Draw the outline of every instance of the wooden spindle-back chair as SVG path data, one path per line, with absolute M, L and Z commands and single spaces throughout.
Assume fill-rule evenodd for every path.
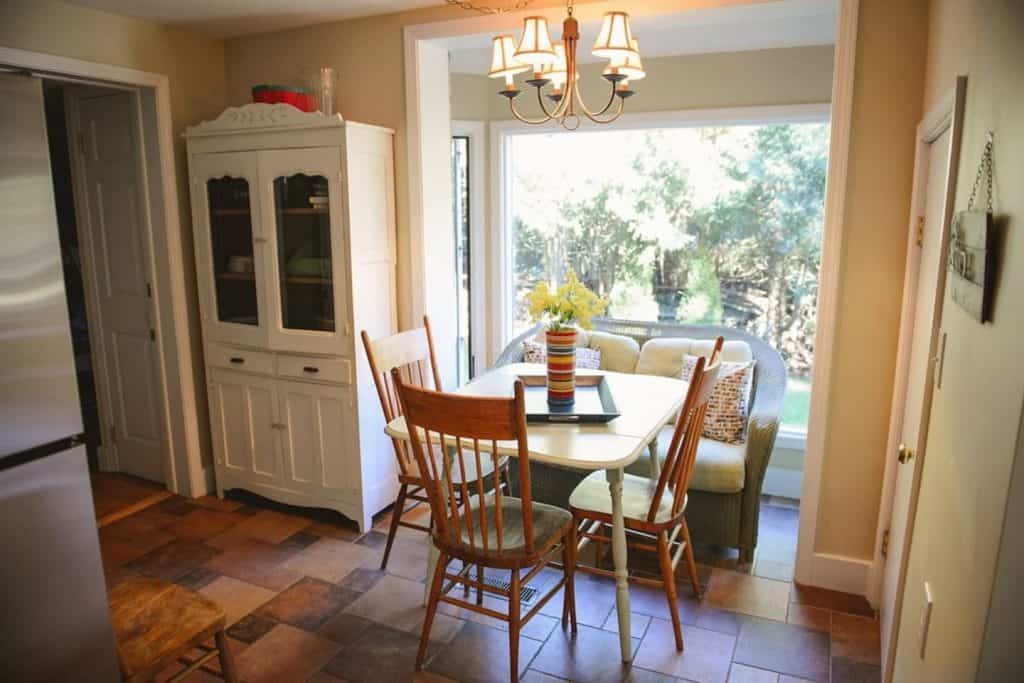
M 665 590 L 672 620 L 677 649 L 683 651 L 683 645 L 675 582 L 675 569 L 681 559 L 685 558 L 694 595 L 700 595 L 700 585 L 685 516 L 686 494 L 693 471 L 708 402 L 718 380 L 723 339 L 719 337 L 708 360 L 703 357 L 697 359 L 682 408 L 679 413 L 671 442 L 657 480 L 628 474 L 624 475 L 623 490 L 625 524 L 632 548 L 656 552 L 662 575 L 660 581 L 636 576 L 629 577 L 638 582 L 659 585 Z M 609 538 L 601 532 L 612 524 L 611 506 L 603 476 L 589 475 L 570 495 L 570 509 L 574 518 L 574 524 L 584 546 L 590 542 L 608 543 Z M 579 566 L 579 570 L 604 575 L 613 573 L 594 567 Z
M 576 541 L 571 516 L 566 510 L 532 501 L 523 386 L 517 380 L 512 398 L 475 397 L 426 391 L 404 384 L 397 371 L 392 374 L 402 402 L 414 454 L 424 480 L 434 520 L 432 539 L 440 554 L 431 584 L 430 595 L 416 666 L 421 667 L 438 602 L 445 602 L 505 621 L 509 624 L 511 680 L 519 680 L 518 647 L 520 630 L 563 585 L 566 589 L 562 623 L 569 617 L 575 627 L 571 553 Z M 559 549 L 562 553 L 564 577 L 525 614 L 521 615 L 521 588 L 547 565 L 552 554 Z M 500 450 L 518 456 L 519 498 L 505 494 L 501 485 Z M 485 460 L 490 460 L 496 479 L 492 492 L 473 496 L 467 481 L 473 472 L 483 472 Z M 486 567 L 510 570 L 509 589 L 485 583 L 482 570 Z M 509 599 L 508 614 L 483 606 L 484 591 Z M 476 604 L 448 594 L 458 584 L 476 589 Z M 456 574 L 447 568 L 451 559 L 461 560 L 462 568 Z M 450 458 L 431 457 L 434 447 L 451 454 Z M 476 491 L 484 491 L 481 475 L 477 474 Z M 476 580 L 468 577 L 470 568 L 477 567 Z
M 423 327 L 372 340 L 364 329 L 361 334 L 369 365 L 374 379 L 385 420 L 389 422 L 402 415 L 402 409 L 391 373 L 397 370 L 405 384 L 438 391 L 443 387 L 438 368 L 429 318 L 424 316 Z M 385 550 L 382 559 L 381 570 L 386 568 L 398 527 L 402 526 L 429 533 L 431 527 L 402 520 L 407 501 L 412 501 L 414 505 L 430 502 L 423 492 L 423 481 L 417 464 L 407 443 L 402 440 L 392 438 L 398 468 L 399 490 L 393 509 Z M 475 482 L 470 488 L 475 489 Z

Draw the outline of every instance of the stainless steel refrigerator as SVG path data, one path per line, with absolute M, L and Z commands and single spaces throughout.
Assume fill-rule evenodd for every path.
M 46 132 L 41 79 L 24 75 L 0 74 L 0 415 L 0 593 L 0 681 L 117 681 L 119 672 L 109 613 L 85 450 L 81 442 L 82 426 L 63 277 Z

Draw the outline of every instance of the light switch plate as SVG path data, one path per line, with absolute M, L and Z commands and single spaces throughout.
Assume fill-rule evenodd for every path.
M 926 581 L 923 585 L 924 593 L 924 599 L 922 604 L 918 629 L 919 653 L 919 658 L 924 659 L 933 605 L 933 598 L 930 583 Z

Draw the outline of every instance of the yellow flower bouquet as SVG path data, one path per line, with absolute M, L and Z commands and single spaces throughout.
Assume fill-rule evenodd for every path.
M 572 407 L 575 397 L 575 357 L 577 326 L 586 329 L 591 329 L 593 316 L 601 314 L 606 308 L 607 302 L 596 295 L 579 280 L 574 271 L 569 269 L 567 282 L 552 292 L 546 282 L 540 282 L 528 296 L 530 315 L 536 321 L 542 321 L 546 326 L 547 356 L 547 396 L 549 405 L 564 410 Z
M 552 292 L 546 281 L 540 281 L 528 296 L 529 310 L 532 320 L 544 322 L 549 330 L 557 331 L 576 326 L 586 329 L 592 328 L 592 318 L 603 313 L 607 306 L 607 301 L 597 296 L 579 280 L 574 270 L 570 269 L 565 283 Z

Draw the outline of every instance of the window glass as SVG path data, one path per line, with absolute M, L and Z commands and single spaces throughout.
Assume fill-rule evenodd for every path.
M 783 419 L 786 428 L 805 430 L 809 405 L 829 131 L 827 123 L 590 131 L 510 136 L 508 150 L 512 175 L 509 201 L 513 260 L 513 331 L 517 333 L 531 326 L 524 296 L 539 280 L 562 281 L 571 267 L 585 284 L 609 301 L 607 317 L 644 321 L 721 324 L 751 332 L 771 344 L 784 356 L 790 375 Z

